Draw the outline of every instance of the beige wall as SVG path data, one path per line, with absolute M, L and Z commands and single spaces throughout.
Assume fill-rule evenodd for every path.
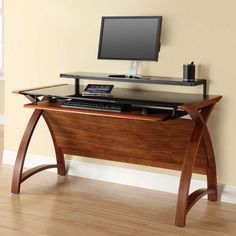
M 84 71 L 123 73 L 127 71 L 129 62 L 96 60 L 100 26 L 100 18 L 104 15 L 163 15 L 162 45 L 159 62 L 143 62 L 139 72 L 143 74 L 170 76 L 182 76 L 182 64 L 194 60 L 198 66 L 198 77 L 209 79 L 209 93 L 223 95 L 223 101 L 217 105 L 209 124 L 215 148 L 218 170 L 219 182 L 236 185 L 235 158 L 235 129 L 236 112 L 234 108 L 236 103 L 235 87 L 236 83 L 235 57 L 236 53 L 236 32 L 235 28 L 236 16 L 235 12 L 236 6 L 236 0 L 221 1 L 209 0 L 123 0 L 112 1 L 108 0 L 33 0 L 6 0 L 5 5 L 5 79 L 6 93 L 5 112 L 6 116 L 5 139 L 5 150 L 17 150 L 23 132 L 32 111 L 23 108 L 23 104 L 29 102 L 22 96 L 12 94 L 11 91 L 17 89 L 65 82 L 58 78 L 59 73 L 79 70 Z M 54 154 L 49 134 L 43 122 L 41 122 L 35 133 L 29 153 L 51 156 Z M 200 92 L 200 87 L 189 91 Z M 182 88 L 173 88 L 181 92 Z M 145 169 L 153 171 L 152 167 Z
M 1 80 L 0 78 L 0 115 L 3 115 L 4 113 L 4 80 Z

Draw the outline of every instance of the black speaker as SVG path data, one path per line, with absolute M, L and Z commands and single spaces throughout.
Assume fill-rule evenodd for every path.
M 191 62 L 191 64 L 184 64 L 183 67 L 183 81 L 188 82 L 194 82 L 195 80 L 195 67 L 194 62 Z

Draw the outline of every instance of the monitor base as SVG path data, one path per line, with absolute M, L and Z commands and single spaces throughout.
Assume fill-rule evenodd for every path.
M 141 79 L 141 77 L 137 76 L 129 75 L 115 74 L 110 74 L 112 75 L 108 75 L 108 77 L 117 78 L 121 78 L 132 79 L 130 78 L 135 79 Z

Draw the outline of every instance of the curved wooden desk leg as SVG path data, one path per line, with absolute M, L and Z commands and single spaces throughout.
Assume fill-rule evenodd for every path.
M 43 170 L 51 168 L 57 168 L 59 176 L 60 175 L 65 175 L 66 171 L 63 152 L 62 151 L 58 146 L 51 126 L 46 114 L 41 110 L 35 110 L 32 115 L 29 121 L 21 141 L 21 143 L 19 147 L 15 164 L 14 169 L 12 183 L 12 188 L 11 192 L 16 194 L 20 192 L 20 187 L 21 183 L 31 176 Z M 56 154 L 57 164 L 46 165 L 42 165 L 32 168 L 28 170 L 23 173 L 23 168 L 26 154 L 30 140 L 35 128 L 38 121 L 42 114 L 51 134 L 52 139 L 54 144 L 55 152 Z M 30 96 L 26 96 L 30 101 L 34 103 L 35 102 L 35 98 L 34 98 Z M 43 96 L 42 101 L 47 99 L 49 98 Z M 36 98 L 36 103 L 38 101 Z
M 213 196 L 216 189 L 212 189 L 216 183 L 216 179 L 214 176 L 214 168 L 213 168 L 214 164 L 212 160 L 215 157 L 211 155 L 211 150 L 207 148 L 207 159 L 209 164 L 208 169 L 208 189 L 200 189 L 196 191 L 189 195 L 189 191 L 193 169 L 199 146 L 204 133 L 205 146 L 210 140 L 210 136 L 206 136 L 209 134 L 206 123 L 210 115 L 212 110 L 213 110 L 214 104 L 209 106 L 202 108 L 200 113 L 197 109 L 186 110 L 195 122 L 195 126 L 192 133 L 185 155 L 182 170 L 180 181 L 176 211 L 176 215 L 175 224 L 182 227 L 185 226 L 186 216 L 188 212 L 197 200 L 209 192 L 209 196 Z
M 207 162 L 208 166 L 207 171 L 207 179 L 208 189 L 214 189 L 215 191 L 211 193 L 208 193 L 208 200 L 213 201 L 217 201 L 217 181 L 216 168 L 214 152 L 213 147 L 208 129 L 206 127 L 203 134 L 203 140 L 207 156 Z
M 188 198 L 189 190 L 192 174 L 192 172 L 194 165 L 198 148 L 202 134 L 202 131 L 204 126 L 200 125 L 196 125 L 193 131 L 185 156 L 182 170 L 179 188 L 177 203 L 176 214 L 175 224 L 178 226 L 185 226 L 186 217 L 188 204 Z
M 48 127 L 51 134 L 51 135 L 53 142 L 56 155 L 57 163 L 57 170 L 59 175 L 64 175 L 62 176 L 66 175 L 66 170 L 65 166 L 64 155 L 61 149 L 61 148 L 58 147 L 53 131 L 53 130 L 47 117 L 47 113 L 43 113 L 43 117 Z
M 23 136 L 18 150 L 17 157 L 15 163 L 13 175 L 12 184 L 12 193 L 19 193 L 20 191 L 20 187 L 22 180 L 22 175 L 23 167 L 25 159 L 26 154 L 31 137 L 34 131 L 36 125 L 40 117 L 43 112 L 42 110 L 35 110 L 32 115 L 29 121 Z

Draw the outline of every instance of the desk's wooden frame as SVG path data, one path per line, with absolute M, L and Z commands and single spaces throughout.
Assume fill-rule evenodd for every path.
M 185 226 L 186 218 L 187 213 L 200 198 L 207 194 L 210 201 L 217 201 L 217 183 L 215 159 L 213 148 L 209 132 L 206 124 L 216 103 L 221 99 L 221 95 L 212 98 L 203 100 L 192 104 L 179 106 L 180 109 L 188 113 L 192 120 L 178 119 L 163 121 L 162 116 L 157 115 L 128 114 L 124 113 L 118 114 L 106 112 L 86 111 L 78 109 L 64 108 L 57 105 L 47 102 L 47 97 L 43 98 L 44 102 L 36 103 L 36 105 L 33 97 L 27 96 L 33 103 L 24 106 L 35 109 L 28 123 L 20 144 L 15 164 L 12 182 L 12 193 L 19 194 L 21 185 L 24 181 L 36 173 L 49 168 L 57 168 L 59 175 L 66 175 L 66 171 L 64 159 L 64 154 L 81 155 L 103 159 L 126 162 L 171 169 L 180 170 L 181 175 L 177 200 L 175 224 L 178 226 Z M 56 154 L 56 158 L 57 164 L 51 165 L 42 165 L 23 172 L 23 168 L 27 150 L 33 133 L 38 121 L 42 115 L 51 134 Z M 106 125 L 107 129 L 111 129 L 113 143 L 99 142 L 101 138 L 98 134 L 99 130 L 87 130 L 93 137 L 93 148 L 86 143 L 86 135 L 80 131 L 81 127 L 79 125 L 87 126 L 100 121 L 97 119 L 102 119 L 102 123 Z M 189 195 L 189 190 L 192 174 L 194 172 L 207 175 L 207 189 L 198 189 Z M 129 150 L 125 144 L 131 139 L 135 140 L 138 135 L 138 140 L 133 151 L 131 145 Z M 105 149 L 107 144 L 113 146 L 117 145 L 114 149 L 117 153 L 126 155 L 117 155 L 109 149 Z M 60 127 L 69 127 L 70 132 L 65 133 Z M 129 126 L 134 132 L 126 138 L 126 132 L 129 132 Z M 144 129 L 144 137 L 137 132 L 137 129 Z M 80 143 L 85 139 L 84 143 L 77 145 L 74 141 L 76 137 Z M 92 150 L 99 145 L 103 146 L 98 150 Z M 106 127 L 101 124 L 95 124 L 101 128 Z M 165 145 L 155 145 L 164 141 Z M 164 135 L 155 135 L 158 132 Z M 78 120 L 78 125 L 73 121 Z M 146 150 L 146 158 L 143 157 Z

